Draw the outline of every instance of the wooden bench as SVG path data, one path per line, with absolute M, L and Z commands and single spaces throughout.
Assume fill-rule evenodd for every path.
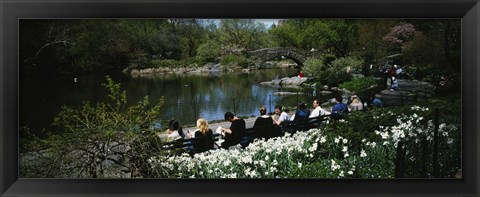
M 313 128 L 317 128 L 321 126 L 325 120 L 329 120 L 329 115 L 324 115 L 322 116 L 293 121 L 288 121 L 284 122 L 281 126 L 274 124 L 263 127 L 272 127 L 264 130 L 256 131 L 254 127 L 246 128 L 244 138 L 243 136 L 239 144 L 244 148 L 256 139 L 259 139 L 267 136 L 266 138 L 281 136 L 287 133 L 293 134 L 298 131 L 305 131 Z M 181 139 L 169 142 L 163 144 L 162 149 L 167 150 L 186 149 L 190 154 L 194 154 L 195 152 L 193 148 L 196 142 L 205 139 L 202 137 L 196 137 L 198 138 Z M 217 133 L 212 134 L 214 142 L 218 142 L 223 136 Z M 216 143 L 214 143 L 214 148 L 222 148 Z M 267 134 L 262 132 L 267 132 L 269 131 L 273 132 Z

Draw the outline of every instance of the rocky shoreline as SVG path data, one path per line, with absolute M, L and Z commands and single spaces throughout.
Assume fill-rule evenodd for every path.
M 265 66 L 261 66 L 257 65 L 248 67 L 249 68 L 244 68 L 237 66 L 231 66 L 227 68 L 218 63 L 209 62 L 202 66 L 191 65 L 187 65 L 183 67 L 170 67 L 148 68 L 135 68 L 135 66 L 130 67 L 123 70 L 123 72 L 129 74 L 133 77 L 146 77 L 163 74 L 168 74 L 172 73 L 181 74 L 200 74 L 220 72 L 235 72 L 237 71 L 247 73 L 253 70 L 256 70 L 260 68 L 291 68 L 296 65 L 283 61 L 278 62 L 274 61 L 265 62 Z
M 128 73 L 133 77 L 145 77 L 157 75 L 162 74 L 167 74 L 172 73 L 183 74 L 185 73 L 194 74 L 209 73 L 216 72 L 235 71 L 232 69 L 227 69 L 223 68 L 220 64 L 208 63 L 201 67 L 193 67 L 195 66 L 185 67 L 173 68 L 167 67 L 151 68 L 137 69 L 135 68 L 128 71 L 123 71 L 127 73 Z

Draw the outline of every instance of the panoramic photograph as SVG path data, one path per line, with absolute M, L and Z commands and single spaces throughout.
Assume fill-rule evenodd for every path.
M 163 18 L 157 19 L 19 19 L 19 151 L 18 164 L 19 178 L 116 179 L 142 178 L 147 179 L 445 179 L 462 179 L 462 150 L 461 19 L 221 19 Z

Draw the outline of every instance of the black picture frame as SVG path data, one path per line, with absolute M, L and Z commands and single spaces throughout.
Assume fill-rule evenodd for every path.
M 108 0 L 37 0 L 0 0 L 0 52 L 0 196 L 7 196 L 188 196 L 192 195 L 212 196 L 394 196 L 480 196 L 479 166 L 480 162 L 479 147 L 479 105 L 480 5 L 478 0 L 338 0 L 216 0 L 164 0 L 160 1 Z M 236 179 L 232 180 L 216 179 L 212 180 L 170 179 L 157 180 L 153 179 L 18 179 L 18 172 L 18 75 L 18 19 L 24 18 L 325 18 L 462 18 L 462 160 L 463 178 L 459 180 L 451 179 L 413 179 L 367 180 L 345 179 L 325 180 L 321 179 L 251 180 Z

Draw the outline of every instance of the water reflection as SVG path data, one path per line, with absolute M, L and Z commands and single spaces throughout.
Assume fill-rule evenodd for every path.
M 312 99 L 305 95 L 285 97 L 275 96 L 276 88 L 258 85 L 260 82 L 272 80 L 277 74 L 283 77 L 294 74 L 297 70 L 287 69 L 267 69 L 248 73 L 228 73 L 196 74 L 167 74 L 150 77 L 144 77 L 132 78 L 123 74 L 110 74 L 113 80 L 121 83 L 123 88 L 127 91 L 127 98 L 129 106 L 136 103 L 148 95 L 152 105 L 158 102 L 161 97 L 165 98 L 165 103 L 161 110 L 159 121 L 175 118 L 183 124 L 193 124 L 197 118 L 203 117 L 209 120 L 216 120 L 223 119 L 224 112 L 231 111 L 242 116 L 258 115 L 258 106 L 265 105 L 273 110 L 273 106 L 278 103 L 294 106 L 298 100 L 306 101 Z M 38 77 L 21 78 L 20 85 L 20 126 L 28 125 L 35 133 L 49 126 L 62 105 L 74 107 L 80 107 L 83 101 L 88 101 L 92 103 L 103 102 L 107 100 L 107 91 L 100 85 L 106 81 L 104 75 L 97 74 L 77 77 L 77 83 L 73 82 L 73 77 L 44 78 Z

